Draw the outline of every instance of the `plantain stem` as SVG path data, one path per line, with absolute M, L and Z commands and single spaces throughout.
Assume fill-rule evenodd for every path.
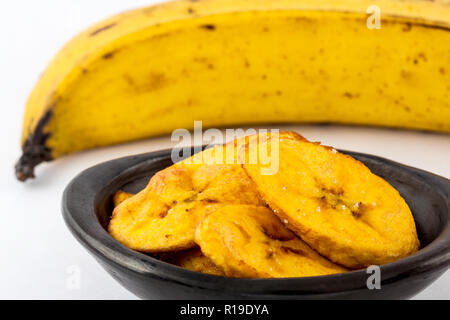
M 34 169 L 40 163 L 53 160 L 51 153 L 51 149 L 45 145 L 50 135 L 49 133 L 44 133 L 44 128 L 49 121 L 52 115 L 52 111 L 50 109 L 39 121 L 33 133 L 28 138 L 23 146 L 23 151 L 22 155 L 15 165 L 15 170 L 16 178 L 20 181 L 25 181 L 31 178 L 35 178 Z

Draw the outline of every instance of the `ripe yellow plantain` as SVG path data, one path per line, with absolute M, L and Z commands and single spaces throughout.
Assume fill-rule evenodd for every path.
M 111 18 L 83 32 L 65 46 L 52 61 L 29 97 L 25 112 L 22 142 L 23 154 L 16 166 L 16 175 L 21 181 L 34 176 L 34 167 L 41 162 L 48 161 L 71 152 L 168 133 L 175 128 L 191 128 L 194 120 L 203 120 L 204 127 L 276 122 L 326 122 L 375 125 L 450 132 L 450 3 L 446 0 L 435 1 L 359 0 L 202 0 L 196 1 L 177 1 L 127 12 Z M 366 21 L 369 16 L 366 12 L 370 5 L 377 5 L 381 11 L 381 29 L 369 30 Z

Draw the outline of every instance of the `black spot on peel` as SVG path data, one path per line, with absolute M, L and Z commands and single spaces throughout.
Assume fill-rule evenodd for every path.
M 312 23 L 313 21 L 313 19 L 308 17 L 293 17 L 293 20 L 297 23 Z
M 164 211 L 159 213 L 159 218 L 163 219 L 164 218 L 168 215 L 168 210 Z
M 425 53 L 423 52 L 421 52 L 418 54 L 418 58 L 421 59 L 425 62 L 427 62 L 428 59 L 427 58 Z
M 204 202 L 209 203 L 215 204 L 213 203 L 218 203 L 218 201 L 214 199 L 203 199 L 200 201 Z
M 407 32 L 411 31 L 412 27 L 412 24 L 410 23 L 406 23 L 402 29 L 403 32 Z
M 344 92 L 343 96 L 344 94 L 344 97 L 350 98 L 349 99 L 353 98 L 353 95 L 352 94 L 348 92 Z
M 358 98 L 359 98 L 360 94 L 357 93 L 355 94 L 349 92 L 345 92 L 344 91 L 343 96 L 349 99 Z
M 401 70 L 401 74 L 400 74 L 402 78 L 406 80 L 411 79 L 413 75 L 410 71 L 406 70 Z
M 112 52 L 104 54 L 102 58 L 105 60 L 111 59 L 114 55 L 114 52 Z
M 205 25 L 201 25 L 200 28 L 210 31 L 214 31 L 216 28 L 216 26 L 212 24 L 203 24 Z
M 102 27 L 95 30 L 88 35 L 91 37 L 93 37 L 99 34 L 116 26 L 117 24 L 117 22 L 115 22 L 108 25 Z

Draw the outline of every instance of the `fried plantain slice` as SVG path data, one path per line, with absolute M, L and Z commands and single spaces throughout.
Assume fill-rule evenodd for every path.
M 346 270 L 322 257 L 292 232 L 286 228 L 270 209 L 261 206 L 249 205 L 227 205 L 219 208 L 213 213 L 205 217 L 196 229 L 195 242 L 201 247 L 201 251 L 217 265 L 221 267 L 227 276 L 237 277 L 258 278 L 285 277 L 300 277 L 324 275 L 346 272 Z
M 396 190 L 384 180 L 372 173 L 365 165 L 351 157 L 338 152 L 333 148 L 310 142 L 294 132 L 285 132 L 260 139 L 253 138 L 247 145 L 240 150 L 240 157 L 253 157 L 261 147 L 270 149 L 272 145 L 278 146 L 279 166 L 277 174 L 267 175 L 260 174 L 262 166 L 259 162 L 244 164 L 244 168 L 256 185 L 261 195 L 281 220 L 286 222 L 288 227 L 322 255 L 334 262 L 349 268 L 359 268 L 391 262 L 416 252 L 420 246 L 413 217 L 408 205 Z M 270 142 L 275 139 L 279 139 L 276 144 Z
M 197 272 L 214 275 L 223 276 L 225 275 L 223 269 L 213 263 L 213 261 L 204 255 L 201 250 L 197 247 L 183 251 L 170 254 L 168 254 L 169 256 L 162 259 L 164 261 L 192 271 Z
M 195 247 L 194 238 L 195 229 L 201 217 L 214 211 L 223 204 L 263 204 L 254 185 L 237 161 L 237 151 L 232 151 L 233 164 L 226 164 L 227 147 L 237 147 L 237 140 L 226 145 L 208 149 L 159 172 L 154 175 L 145 189 L 124 202 L 114 210 L 109 226 L 109 232 L 117 240 L 131 249 L 149 253 L 175 251 Z
M 115 207 L 116 207 L 123 202 L 128 199 L 132 197 L 134 194 L 126 192 L 122 190 L 118 190 L 113 197 L 114 208 Z

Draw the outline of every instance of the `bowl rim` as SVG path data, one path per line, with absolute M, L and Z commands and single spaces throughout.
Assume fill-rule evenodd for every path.
M 369 274 L 363 269 L 332 275 L 309 277 L 257 279 L 230 278 L 194 272 L 162 261 L 126 247 L 114 239 L 103 227 L 97 218 L 95 204 L 99 195 L 115 179 L 126 173 L 131 175 L 140 167 L 166 161 L 170 158 L 171 148 L 112 160 L 98 164 L 83 171 L 72 180 L 64 191 L 62 201 L 62 210 L 65 223 L 76 239 L 94 256 L 136 273 L 146 276 L 177 283 L 181 285 L 242 295 L 258 295 L 262 296 L 300 294 L 318 294 L 358 290 L 365 287 Z M 391 263 L 380 265 L 382 285 L 408 277 L 418 276 L 433 271 L 445 271 L 450 265 L 450 180 L 422 170 L 408 166 L 380 157 L 361 153 L 338 150 L 355 157 L 364 162 L 364 159 L 390 165 L 397 170 L 401 170 L 426 184 L 443 198 L 447 205 L 447 218 L 437 238 L 414 254 Z

